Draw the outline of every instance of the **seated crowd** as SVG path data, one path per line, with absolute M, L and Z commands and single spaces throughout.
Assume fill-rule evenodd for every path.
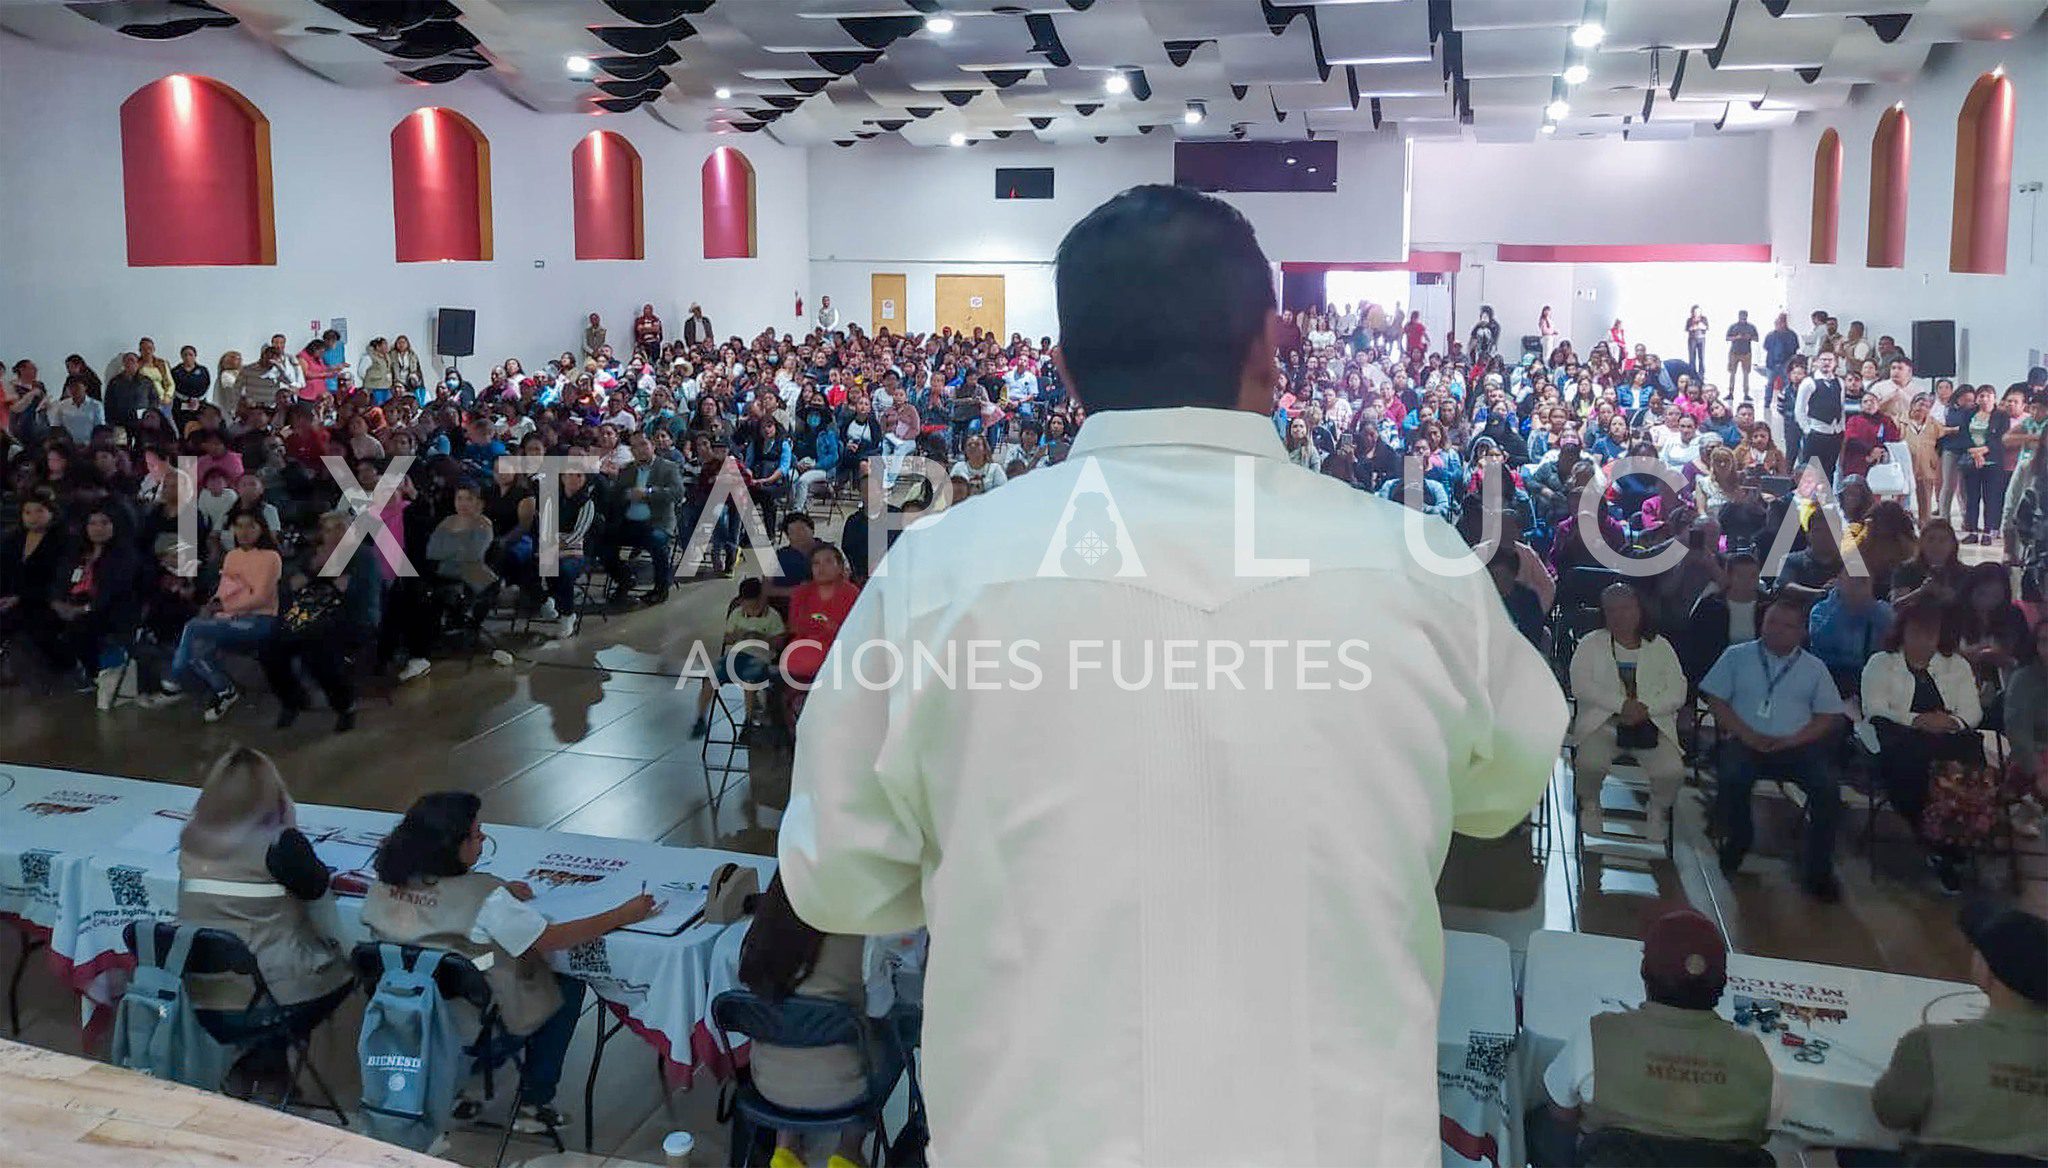
M 571 636 L 600 569 L 616 602 L 632 593 L 634 552 L 652 560 L 647 601 L 667 600 L 692 532 L 710 524 L 707 575 L 733 574 L 746 517 L 721 501 L 734 480 L 783 544 L 728 609 L 717 681 L 812 677 L 872 569 L 866 533 L 882 505 L 908 512 L 954 504 L 1064 459 L 1086 415 L 1064 392 L 1050 342 L 972 334 L 868 335 L 855 326 L 720 342 L 694 311 L 673 343 L 649 309 L 621 357 L 593 315 L 582 346 L 535 369 L 507 358 L 479 388 L 453 367 L 430 377 L 406 340 L 373 340 L 356 363 L 331 332 L 295 350 L 275 335 L 251 366 L 228 353 L 211 373 L 189 346 L 173 366 L 146 339 L 102 378 L 76 355 L 54 396 L 24 359 L 1 397 L 10 469 L 0 554 L 0 643 L 22 642 L 45 672 L 115 699 L 134 674 L 151 705 L 197 691 L 214 721 L 240 696 L 222 655 L 254 653 L 288 723 L 309 704 L 301 664 L 347 729 L 357 674 L 381 666 L 417 678 L 448 635 L 473 632 L 505 602 Z M 1908 355 L 1833 333 L 1823 312 L 1803 341 L 1780 321 L 1766 342 L 1761 402 L 1726 398 L 1697 365 L 1602 340 L 1584 358 L 1546 332 L 1511 360 L 1488 311 L 1472 342 L 1431 353 L 1418 318 L 1362 306 L 1286 320 L 1272 417 L 1278 452 L 1305 468 L 1443 518 L 1476 546 L 1521 633 L 1553 655 L 1579 704 L 1571 733 L 1582 824 L 1594 828 L 1605 771 L 1632 762 L 1648 777 L 1651 835 L 1666 836 L 1689 748 L 1702 753 L 1711 714 L 1720 862 L 1732 876 L 1754 841 L 1749 794 L 1759 779 L 1798 785 L 1807 804 L 1800 879 L 1814 896 L 1837 896 L 1832 860 L 1844 763 L 1862 753 L 1890 805 L 1908 817 L 1942 886 L 1959 891 L 1987 839 L 2034 829 L 2048 752 L 2048 652 L 2029 617 L 2048 550 L 2048 460 L 2033 457 L 2048 423 L 2048 374 L 2008 388 L 1916 382 Z M 642 919 L 656 908 L 644 895 L 588 919 L 550 923 L 526 905 L 532 891 L 473 872 L 483 841 L 474 795 L 422 797 L 379 850 L 364 919 L 375 936 L 490 957 L 528 1073 L 517 1126 L 553 1130 L 552 1098 L 583 990 L 538 959 Z M 1769 1121 L 1769 1060 L 1710 1014 L 1726 983 L 1726 945 L 1695 914 L 1652 927 L 1642 970 L 1651 1007 L 1596 1026 L 1544 1076 L 1563 1120 L 1654 1135 L 1756 1145 Z M 1994 1008 L 1984 1022 L 1911 1031 L 1878 1085 L 1877 1115 L 1912 1141 L 2043 1156 L 2042 1127 L 1992 1086 L 1963 1101 L 1932 1082 L 1997 1080 L 1979 1050 L 2040 1040 L 2048 1023 L 2039 917 L 1971 908 L 1963 920 Z M 289 894 L 274 921 L 196 909 L 248 941 L 309 1029 L 347 993 L 336 950 L 305 906 L 324 891 L 283 786 L 266 759 L 240 751 L 215 769 L 186 834 L 185 879 L 273 881 Z M 765 997 L 854 995 L 851 943 L 807 930 L 772 886 L 741 960 L 741 981 Z M 1614 1058 L 1672 1042 L 1726 1067 L 1722 1094 L 1670 1096 L 1607 1074 Z M 762 1051 L 762 1086 L 805 1108 L 867 1089 L 847 1068 Z M 948 496 L 860 491 L 835 543 L 818 538 L 812 505 L 875 479 L 894 489 L 911 457 L 950 468 Z M 591 456 L 599 472 L 558 476 L 559 569 L 542 570 L 539 479 L 499 460 L 513 454 Z M 2008 562 L 1963 563 L 1961 545 L 2003 541 Z M 1987 766 L 1984 730 L 2011 742 L 2007 768 Z M 242 1068 L 252 1078 L 278 1071 L 273 1050 Z M 398 456 L 412 456 L 392 491 L 379 490 Z M 833 1133 L 837 1155 L 855 1153 L 858 1133 Z M 190 489 L 199 522 L 179 522 Z M 404 574 L 388 542 L 423 571 Z M 350 539 L 365 522 L 387 539 Z

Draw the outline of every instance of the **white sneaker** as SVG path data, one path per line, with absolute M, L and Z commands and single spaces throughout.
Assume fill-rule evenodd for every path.
M 428 659 L 416 657 L 409 659 L 399 672 L 398 677 L 399 683 L 408 682 L 426 674 L 431 670 L 432 664 Z
M 558 609 L 554 600 L 550 597 L 542 602 L 536 614 L 536 619 L 542 621 L 555 621 L 559 619 Z
M 491 654 L 491 658 L 495 664 L 501 667 L 510 667 L 515 663 L 515 659 L 510 652 L 502 649 L 494 649 Z
M 113 707 L 126 671 L 126 665 L 100 670 L 95 679 L 97 709 L 101 711 L 110 711 Z
M 208 723 L 219 722 L 240 698 L 239 689 L 231 689 L 224 694 L 216 695 L 203 712 L 203 720 Z
M 557 639 L 568 639 L 575 635 L 578 625 L 578 618 L 576 613 L 570 613 L 559 617 L 555 635 Z

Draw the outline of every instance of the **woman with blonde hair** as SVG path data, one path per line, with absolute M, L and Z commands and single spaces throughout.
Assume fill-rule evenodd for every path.
M 273 761 L 255 749 L 236 746 L 214 763 L 180 836 L 178 914 L 183 924 L 233 933 L 251 950 L 264 982 L 294 1034 L 304 1036 L 334 1012 L 350 990 L 350 975 L 343 950 L 333 937 L 332 903 L 328 899 L 329 873 L 297 826 L 296 807 Z M 250 1004 L 254 985 L 247 976 L 224 974 L 190 978 L 188 985 L 202 1025 L 223 1042 L 237 1042 L 231 1019 Z M 239 1064 L 250 1080 L 288 1076 L 287 1048 L 280 1044 L 253 1048 Z

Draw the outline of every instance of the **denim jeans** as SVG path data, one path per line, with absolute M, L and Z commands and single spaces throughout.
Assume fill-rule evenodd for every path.
M 624 551 L 629 548 L 645 550 L 649 555 L 652 565 L 654 586 L 657 591 L 668 592 L 673 582 L 673 565 L 670 553 L 671 532 L 646 520 L 623 520 L 613 536 L 606 560 L 607 570 L 615 582 L 614 588 L 622 589 L 630 586 L 631 578 L 624 564 Z
M 233 688 L 233 683 L 216 660 L 221 652 L 232 650 L 248 650 L 271 638 L 276 622 L 276 616 L 251 614 L 233 617 L 196 617 L 186 624 L 173 658 L 170 676 L 175 680 L 195 679 L 215 695 L 224 695 Z
M 586 992 L 586 985 L 577 978 L 555 973 L 562 999 L 558 1010 L 527 1036 L 498 1034 L 496 1042 L 488 1049 L 472 1049 L 479 1071 L 486 1062 L 495 1067 L 501 1065 L 516 1052 L 522 1053 L 524 1076 L 520 1102 L 543 1105 L 551 1103 L 556 1094 L 563 1071 L 567 1052 L 578 1023 Z

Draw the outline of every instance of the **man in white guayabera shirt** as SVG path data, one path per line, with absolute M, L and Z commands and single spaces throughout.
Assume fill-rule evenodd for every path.
M 1444 948 L 1433 888 L 1453 831 L 1491 838 L 1512 829 L 1539 799 L 1558 755 L 1567 713 L 1552 673 L 1512 625 L 1487 575 L 1447 525 L 1291 464 L 1271 422 L 1278 327 L 1269 267 L 1248 223 L 1229 205 L 1183 187 L 1141 186 L 1110 200 L 1070 231 L 1056 258 L 1061 376 L 1090 413 L 1067 458 L 918 523 L 887 552 L 839 633 L 798 725 L 794 797 L 781 829 L 781 872 L 797 912 L 825 932 L 863 934 L 930 926 L 923 1047 L 934 1164 L 1438 1164 L 1436 1020 Z

